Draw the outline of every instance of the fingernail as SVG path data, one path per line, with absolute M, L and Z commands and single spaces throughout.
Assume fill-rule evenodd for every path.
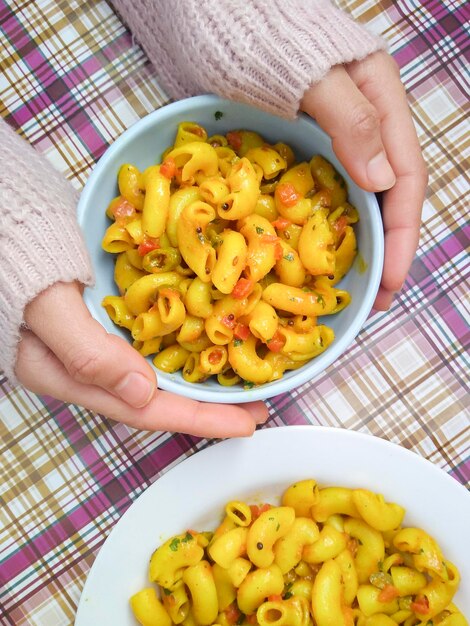
M 119 384 L 115 388 L 116 393 L 118 394 L 120 398 L 132 406 L 139 408 L 146 406 L 150 402 L 155 390 L 155 386 L 151 381 L 141 374 L 136 372 L 131 372 L 125 376 Z
M 382 151 L 370 160 L 367 166 L 367 175 L 369 180 L 374 187 L 376 191 L 380 191 L 389 189 L 396 183 L 396 177 L 387 159 L 386 154 Z

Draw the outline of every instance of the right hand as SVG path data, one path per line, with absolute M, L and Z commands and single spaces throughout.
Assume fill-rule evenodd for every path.
M 261 402 L 247 403 L 239 406 L 198 402 L 158 389 L 155 372 L 145 359 L 124 340 L 108 333 L 90 314 L 82 298 L 80 286 L 76 283 L 56 283 L 41 293 L 25 308 L 25 320 L 31 330 L 24 330 L 19 345 L 16 372 L 18 379 L 25 387 L 38 394 L 48 394 L 62 401 L 79 405 L 140 430 L 181 432 L 203 437 L 236 437 L 251 436 L 257 424 L 265 423 L 268 416 L 267 407 Z
M 333 149 L 353 180 L 364 189 L 374 192 L 384 191 L 382 213 L 385 235 L 385 252 L 383 272 L 380 287 L 374 306 L 378 310 L 387 310 L 391 306 L 395 293 L 401 289 L 415 255 L 419 239 L 422 209 L 427 185 L 427 172 L 406 98 L 406 93 L 400 78 L 398 67 L 392 57 L 384 52 L 377 52 L 359 61 L 332 68 L 322 81 L 312 86 L 306 93 L 301 104 L 302 110 L 312 116 L 331 137 Z

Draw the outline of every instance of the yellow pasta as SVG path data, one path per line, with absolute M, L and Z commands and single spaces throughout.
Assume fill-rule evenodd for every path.
M 276 207 L 279 213 L 285 218 L 298 225 L 303 225 L 313 213 L 313 202 L 309 196 L 314 189 L 314 180 L 310 173 L 309 167 L 307 163 L 301 163 L 292 167 L 280 178 L 278 191 L 275 195 Z M 288 202 L 285 201 L 285 197 L 281 193 L 283 189 L 290 189 L 291 186 L 294 189 L 296 194 L 295 198 Z
M 137 268 L 130 262 L 128 254 L 128 252 L 123 252 L 117 255 L 114 272 L 114 279 L 121 295 L 125 294 L 129 286 L 139 278 L 145 275 L 145 272 Z
M 216 262 L 216 252 L 205 236 L 205 230 L 207 226 L 216 216 L 215 211 L 208 203 L 202 202 L 193 202 L 184 208 L 179 219 L 177 227 L 177 233 L 178 243 L 182 257 L 187 264 L 199 278 L 202 282 L 210 282 L 212 272 Z
M 237 526 L 228 531 L 213 541 L 208 549 L 208 554 L 215 563 L 226 569 L 239 557 L 246 554 L 246 547 L 248 535 L 248 530 L 244 527 Z
M 131 164 L 125 164 L 121 166 L 118 175 L 118 185 L 120 193 L 136 210 L 140 211 L 143 209 L 145 189 L 142 175 L 138 168 Z
M 102 305 L 106 310 L 113 322 L 119 326 L 127 328 L 128 330 L 132 330 L 133 322 L 134 324 L 135 317 L 129 310 L 122 296 L 107 296 L 102 300 Z
M 165 150 L 160 161 L 141 171 L 132 163 L 123 163 L 117 174 L 118 194 L 105 209 L 110 222 L 101 242 L 104 251 L 117 255 L 114 277 L 118 293 L 108 295 L 102 303 L 112 321 L 131 333 L 134 347 L 146 356 L 152 356 L 155 367 L 170 374 L 179 371 L 187 382 L 201 383 L 213 376 L 223 386 L 242 384 L 247 388 L 280 379 L 286 371 L 300 368 L 329 347 L 334 340 L 334 331 L 316 318 L 337 314 L 351 302 L 351 294 L 336 286 L 351 268 L 358 250 L 354 227 L 359 218 L 357 210 L 348 202 L 346 185 L 331 164 L 318 155 L 298 163 L 291 147 L 282 142 L 271 144 L 255 131 L 242 129 L 208 137 L 207 130 L 195 122 L 185 121 L 177 125 L 174 143 Z
M 201 126 L 192 122 L 181 122 L 178 126 L 174 147 L 179 147 L 184 144 L 199 141 L 203 142 L 207 140 L 207 133 L 205 129 Z
M 258 165 L 262 170 L 264 180 L 270 180 L 286 169 L 287 165 L 285 160 L 276 149 L 275 149 L 265 145 L 248 150 L 245 156 L 251 162 Z
M 218 604 L 216 587 L 210 563 L 204 559 L 195 564 L 186 568 L 183 573 L 183 581 L 189 590 L 192 603 L 192 613 L 197 623 L 203 626 L 212 625 L 218 614 Z
M 115 222 L 109 226 L 106 231 L 102 241 L 102 246 L 105 251 L 111 253 L 119 253 L 131 249 L 134 245 L 132 238 L 124 226 L 120 222 Z
M 255 335 L 250 335 L 246 340 L 242 341 L 236 339 L 228 344 L 228 350 L 229 360 L 234 370 L 245 380 L 251 381 L 257 384 L 261 384 L 271 380 L 272 374 L 272 367 L 268 361 L 259 357 L 256 351 L 256 345 L 257 341 Z
M 298 250 L 301 261 L 308 271 L 314 276 L 334 274 L 335 268 L 334 239 L 333 234 L 327 220 L 327 209 L 320 209 L 313 214 L 306 222 L 302 229 L 298 245 Z
M 202 172 L 208 177 L 217 175 L 218 169 L 218 162 L 217 155 L 214 149 L 205 142 L 193 141 L 182 145 L 174 149 L 168 154 L 167 158 L 173 160 L 177 167 L 182 167 L 181 176 L 182 182 L 189 182 L 193 181 L 195 176 L 198 172 Z
M 173 622 L 162 603 L 157 597 L 156 592 L 154 588 L 146 588 L 135 594 L 130 600 L 131 607 L 136 618 L 142 626 L 172 626 Z
M 180 370 L 184 365 L 190 354 L 190 352 L 185 349 L 179 344 L 174 344 L 165 348 L 158 353 L 153 360 L 155 366 L 159 369 L 168 373 L 173 373 Z
M 145 185 L 145 196 L 143 205 L 142 220 L 142 227 L 145 234 L 151 237 L 158 238 L 165 232 L 169 209 L 170 193 L 170 181 L 160 171 L 160 166 L 151 166 L 145 171 L 143 176 Z
M 245 267 L 247 255 L 247 244 L 245 239 L 242 234 L 233 230 L 227 229 L 221 234 L 216 263 L 212 271 L 212 283 L 218 290 L 225 294 L 230 294 L 233 290 Z
M 422 529 L 402 526 L 405 510 L 397 504 L 386 502 L 382 495 L 365 489 L 353 489 L 337 486 L 320 487 L 314 479 L 305 479 L 289 485 L 281 495 L 279 504 L 250 504 L 242 500 L 230 500 L 225 506 L 220 523 L 213 532 L 188 531 L 171 537 L 155 550 L 150 559 L 148 577 L 153 585 L 135 593 L 129 601 L 137 622 L 143 626 L 237 626 L 414 626 L 468 626 L 468 622 L 452 601 L 461 581 L 457 568 L 445 558 L 436 540 Z
M 311 160 L 309 164 L 311 173 L 318 187 L 329 191 L 331 199 L 331 205 L 333 209 L 345 203 L 347 198 L 347 193 L 346 184 L 342 176 L 338 174 L 330 163 L 326 159 L 316 154 Z

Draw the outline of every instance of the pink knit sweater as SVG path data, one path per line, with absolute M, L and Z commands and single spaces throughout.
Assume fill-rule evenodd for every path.
M 113 0 L 114 7 L 128 25 L 153 64 L 162 87 L 175 99 L 202 93 L 212 93 L 253 104 L 268 111 L 287 117 L 295 117 L 302 96 L 310 85 L 322 79 L 333 65 L 357 60 L 385 47 L 384 41 L 373 35 L 325 0 Z M 0 366 L 14 383 L 14 368 L 24 308 L 36 295 L 55 282 L 77 280 L 85 284 L 92 284 L 92 270 L 75 217 L 76 195 L 72 188 L 53 167 L 2 121 L 0 125 L 0 290 L 0 327 L 2 339 Z

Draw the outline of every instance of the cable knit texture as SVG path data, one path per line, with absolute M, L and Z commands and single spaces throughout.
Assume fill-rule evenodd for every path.
M 0 328 L 2 336 L 2 348 L 0 352 L 0 366 L 14 383 L 14 368 L 24 309 L 28 302 L 50 285 L 58 281 L 68 282 L 77 280 L 85 284 L 92 284 L 92 270 L 81 232 L 76 220 L 77 193 L 61 174 L 44 158 L 10 128 L 6 122 L 0 120 L 0 144 L 2 148 L 0 155 Z
M 163 88 L 175 99 L 203 93 L 211 93 L 252 104 L 273 113 L 289 118 L 295 117 L 304 93 L 312 84 L 321 80 L 332 66 L 361 59 L 376 51 L 386 48 L 386 43 L 325 0 L 134 0 L 113 0 L 112 4 L 130 28 L 157 70 Z
M 308 87 L 322 78 L 333 65 L 358 60 L 386 46 L 385 42 L 324 0 L 114 0 L 113 4 L 146 52 L 155 69 L 163 88 L 175 99 L 208 92 L 253 104 L 263 109 L 288 118 L 295 117 L 302 97 Z M 27 303 L 54 282 L 78 280 L 85 284 L 92 284 L 92 272 L 81 233 L 76 221 L 76 193 L 63 177 L 4 122 L 0 121 L 0 296 L 0 327 L 3 343 L 0 353 L 0 366 L 14 383 L 14 368 L 24 309 Z

